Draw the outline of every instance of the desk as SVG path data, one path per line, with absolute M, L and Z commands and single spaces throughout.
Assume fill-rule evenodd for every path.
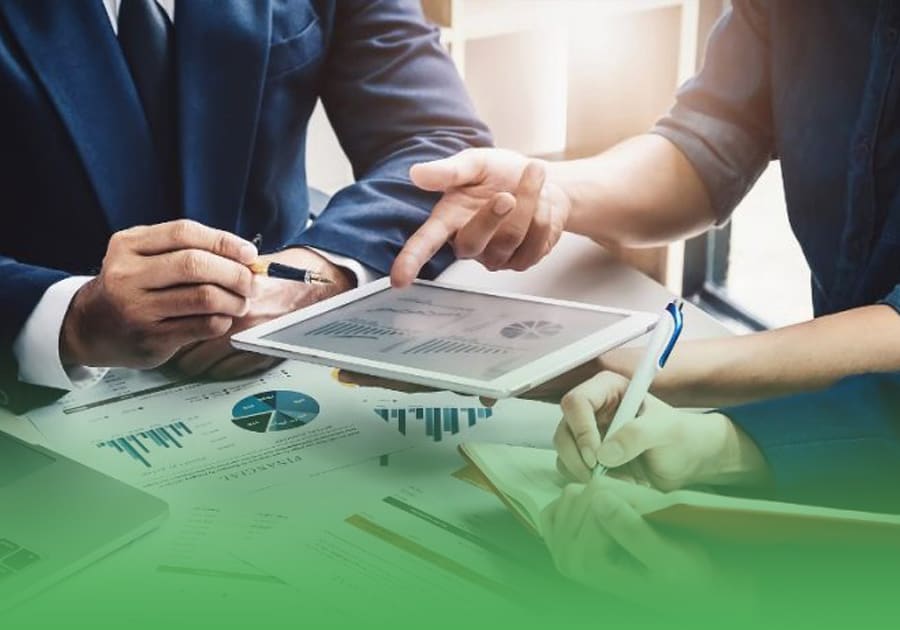
M 671 297 L 667 290 L 640 273 L 623 265 L 593 243 L 581 237 L 566 235 L 552 254 L 538 266 L 526 272 L 518 273 L 511 272 L 489 273 L 474 262 L 459 262 L 441 277 L 446 281 L 508 291 L 525 292 L 550 297 L 574 299 L 623 307 L 656 311 Z M 18 613 L 27 616 L 48 605 L 65 609 L 77 600 L 78 583 L 107 585 L 114 582 L 106 576 L 115 573 L 116 567 L 128 564 L 135 551 L 154 546 L 152 541 L 142 540 L 85 571 L 24 606 Z M 725 328 L 691 305 L 685 305 L 686 335 L 693 337 L 710 337 L 728 334 Z M 36 440 L 28 423 L 7 414 L 0 416 L 0 429 L 9 430 L 28 439 Z M 277 599 L 282 596 L 282 591 L 257 593 L 253 597 Z M 206 594 L 218 603 L 221 599 L 219 593 Z M 241 601 L 230 601 L 238 613 Z M 175 580 L 177 576 L 164 575 L 162 579 Z M 494 506 L 495 500 L 491 497 L 484 499 Z M 263 605 L 263 599 L 255 599 L 254 604 Z M 304 487 L 297 492 L 309 492 Z M 411 480 L 404 476 L 404 484 Z M 496 509 L 503 511 L 497 503 Z

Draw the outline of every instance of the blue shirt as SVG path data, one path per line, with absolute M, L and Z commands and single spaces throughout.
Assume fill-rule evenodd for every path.
M 675 106 L 652 130 L 673 142 L 692 163 L 704 183 L 719 221 L 725 221 L 771 159 L 780 159 L 790 221 L 811 269 L 815 314 L 821 315 L 884 301 L 900 311 L 900 71 L 900 3 L 883 0 L 796 2 L 757 0 L 734 0 L 732 9 L 717 24 L 710 38 L 703 70 L 680 89 Z
M 900 513 L 900 409 L 900 372 L 857 376 L 845 379 L 827 390 L 738 406 L 721 410 L 753 439 L 767 461 L 773 483 L 772 494 L 779 500 L 847 508 Z

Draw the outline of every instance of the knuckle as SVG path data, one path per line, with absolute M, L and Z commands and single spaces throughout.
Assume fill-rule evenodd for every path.
M 202 328 L 203 328 L 203 332 L 211 336 L 218 337 L 227 333 L 231 327 L 232 323 L 232 319 L 230 317 L 218 315 L 215 315 L 204 318 Z
M 539 260 L 532 257 L 524 258 L 526 257 L 517 257 L 511 261 L 510 265 L 510 269 L 514 271 L 521 272 L 525 271 L 535 264 Z
M 580 426 L 573 428 L 572 433 L 574 440 L 580 446 L 588 445 L 592 440 L 593 433 L 592 428 L 585 426 Z
M 491 241 L 491 248 L 507 254 L 515 250 L 523 241 L 525 234 L 523 230 L 510 226 L 496 234 Z
M 505 267 L 509 260 L 508 252 L 502 251 L 497 248 L 492 247 L 484 252 L 478 259 L 487 268 L 492 271 L 496 271 Z
M 610 385 L 615 386 L 628 383 L 627 379 L 623 376 L 615 372 L 608 370 L 604 370 L 596 376 L 597 381 L 605 385 Z
M 532 218 L 530 229 L 531 232 L 534 232 L 542 236 L 549 233 L 553 227 L 551 217 L 546 213 L 537 212 Z
M 131 228 L 113 233 L 109 240 L 108 249 L 113 250 L 118 249 L 126 244 L 133 239 L 133 235 L 136 229 L 137 228 Z
M 217 231 L 213 243 L 213 251 L 223 254 L 228 254 L 233 248 L 229 246 L 233 243 L 232 242 L 227 234 L 222 231 Z
M 185 246 L 192 241 L 193 236 L 195 235 L 199 224 L 189 219 L 179 219 L 171 222 L 170 235 L 171 239 L 176 245 Z
M 489 271 L 493 272 L 499 270 L 502 266 L 501 264 L 497 264 L 494 259 L 489 257 L 485 255 L 481 255 L 474 258 L 479 262 Z
M 197 279 L 203 277 L 206 269 L 206 262 L 204 257 L 197 251 L 188 251 L 182 255 L 182 269 L 184 276 L 188 279 Z
M 201 285 L 194 292 L 196 306 L 200 309 L 207 312 L 215 310 L 218 300 L 218 294 L 212 285 Z
M 563 395 L 560 401 L 560 405 L 564 412 L 570 412 L 577 408 L 579 401 L 580 397 L 575 391 L 570 391 Z
M 481 253 L 481 249 L 478 243 L 471 238 L 467 237 L 463 237 L 453 240 L 452 245 L 457 258 L 466 259 L 474 258 Z
M 117 286 L 126 280 L 129 275 L 128 270 L 116 260 L 108 257 L 104 259 L 102 270 L 102 274 L 106 283 L 111 286 Z
M 239 265 L 235 265 L 236 271 L 235 285 L 241 295 L 248 296 L 251 294 L 253 286 L 254 277 L 251 271 L 246 267 Z

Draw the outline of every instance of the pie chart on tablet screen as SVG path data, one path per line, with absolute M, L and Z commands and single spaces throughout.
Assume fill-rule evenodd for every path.
M 553 336 L 562 331 L 562 325 L 553 322 L 542 320 L 529 320 L 509 324 L 500 331 L 503 336 L 510 339 L 538 339 Z
M 303 393 L 285 390 L 274 390 L 255 394 L 242 398 L 232 409 L 232 422 L 238 427 L 248 431 L 260 433 L 297 429 L 307 424 L 316 418 L 320 410 L 319 405 L 315 399 Z

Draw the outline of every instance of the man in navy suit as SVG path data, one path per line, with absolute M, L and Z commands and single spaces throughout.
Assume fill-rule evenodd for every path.
M 96 0 L 76 3 L 45 0 L 12 0 L 0 3 L 0 110 L 2 214 L 0 237 L 0 404 L 20 411 L 97 380 L 108 366 L 154 367 L 171 360 L 190 375 L 237 376 L 265 367 L 269 359 L 232 351 L 228 334 L 386 273 L 405 240 L 424 221 L 436 198 L 408 183 L 409 165 L 491 143 L 489 133 L 476 117 L 456 73 L 416 0 L 365 2 L 349 0 Z M 319 217 L 308 227 L 309 202 L 304 160 L 306 125 L 319 97 L 354 168 L 356 183 L 337 193 Z M 258 256 L 320 271 L 335 282 L 328 290 L 255 280 L 245 266 Z M 425 270 L 433 277 L 452 260 L 447 248 Z

